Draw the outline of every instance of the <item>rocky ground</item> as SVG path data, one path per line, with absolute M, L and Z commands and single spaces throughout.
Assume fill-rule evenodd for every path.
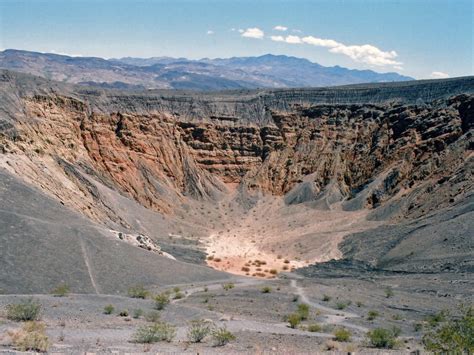
M 397 327 L 401 329 L 400 342 L 394 353 L 407 353 L 424 348 L 419 344 L 423 330 L 417 329 L 417 324 L 423 324 L 427 317 L 440 310 L 454 308 L 459 302 L 472 302 L 472 279 L 467 275 L 447 275 L 378 276 L 363 278 L 334 278 L 329 275 L 321 278 L 306 278 L 293 274 L 284 274 L 273 280 L 245 278 L 233 278 L 234 288 L 226 290 L 222 287 L 230 281 L 208 283 L 171 285 L 165 287 L 149 287 L 152 292 L 157 293 L 178 286 L 184 298 L 174 300 L 160 312 L 160 319 L 177 326 L 177 335 L 173 341 L 154 344 L 137 344 L 132 342 L 134 333 L 139 326 L 149 324 L 144 316 L 155 308 L 152 300 L 131 298 L 124 295 L 92 295 L 72 294 L 61 298 L 50 295 L 0 295 L 0 307 L 32 297 L 43 305 L 42 321 L 47 325 L 47 333 L 52 342 L 51 353 L 113 352 L 208 353 L 313 353 L 330 349 L 345 352 L 377 353 L 377 349 L 368 347 L 365 335 L 368 330 L 378 327 Z M 217 325 L 225 325 L 237 338 L 222 348 L 213 346 L 211 338 L 206 338 L 202 344 L 189 343 L 187 339 L 187 328 L 191 319 L 210 319 Z M 295 311 L 298 303 L 307 303 L 310 307 L 309 317 L 299 325 L 298 329 L 291 329 L 285 320 L 285 316 Z M 9 352 L 9 332 L 20 327 L 21 323 L 9 321 L 3 316 L 0 323 L 1 352 Z M 334 342 L 334 330 L 342 327 L 351 331 L 351 340 L 347 342 Z M 318 332 L 306 331 L 305 326 L 316 323 L 322 327 Z M 110 315 L 103 314 L 104 307 L 111 303 L 116 310 Z M 368 320 L 369 311 L 379 312 L 374 320 Z M 137 310 L 142 310 L 144 314 L 137 318 L 132 317 Z M 387 297 L 386 291 L 389 286 L 394 294 Z M 119 316 L 120 311 L 128 310 L 128 316 Z M 348 305 L 343 309 L 338 309 L 339 302 Z M 263 293 L 264 286 L 270 288 L 269 293 Z M 323 301 L 325 294 L 330 300 Z M 433 281 L 437 286 L 433 290 Z

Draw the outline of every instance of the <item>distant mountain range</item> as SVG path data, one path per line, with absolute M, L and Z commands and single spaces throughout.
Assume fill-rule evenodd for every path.
M 302 58 L 269 54 L 257 57 L 236 57 L 225 59 L 207 59 L 194 60 L 167 57 L 106 59 L 94 57 L 72 57 L 63 55 L 8 49 L 0 53 L 0 68 L 32 74 L 58 81 L 95 86 L 128 90 L 155 89 L 217 90 L 228 89 L 311 87 L 318 87 L 362 83 L 387 82 L 413 80 L 414 79 L 394 72 L 386 73 L 379 73 L 369 70 L 353 70 L 338 66 L 326 67 Z

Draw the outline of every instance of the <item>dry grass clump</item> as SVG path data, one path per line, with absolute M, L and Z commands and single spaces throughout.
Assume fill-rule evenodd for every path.
M 248 272 L 250 271 L 250 268 L 245 266 L 241 268 L 241 271 Z
M 270 269 L 269 273 L 273 275 L 279 274 L 277 273 L 279 272 L 275 269 Z
M 42 307 L 40 303 L 31 299 L 27 300 L 17 304 L 10 304 L 6 306 L 7 314 L 7 318 L 14 321 L 30 321 L 39 320 Z
M 134 335 L 133 341 L 137 343 L 153 343 L 163 341 L 171 342 L 174 338 L 176 334 L 176 327 L 170 324 L 163 322 L 156 322 L 155 324 L 143 326 L 138 329 Z
M 233 335 L 225 326 L 223 327 L 214 329 L 211 334 L 213 341 L 213 345 L 216 346 L 222 346 L 226 345 L 229 341 L 235 340 L 235 335 Z
M 128 290 L 128 296 L 132 298 L 137 298 L 144 299 L 148 297 L 149 296 L 149 292 L 141 285 L 136 285 L 138 286 L 130 287 Z
M 9 333 L 10 338 L 11 337 L 14 348 L 20 351 L 25 351 L 46 352 L 50 346 L 50 342 L 47 336 L 45 331 L 46 327 L 43 323 L 31 321 L 24 324 L 24 326 L 19 330 Z
M 64 283 L 59 285 L 50 292 L 56 297 L 63 297 L 67 296 L 70 292 L 70 287 L 66 284 Z

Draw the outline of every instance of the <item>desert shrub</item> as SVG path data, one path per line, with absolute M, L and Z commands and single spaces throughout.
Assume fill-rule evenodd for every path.
M 336 309 L 341 310 L 345 309 L 347 306 L 347 304 L 343 302 L 337 302 L 336 305 Z
M 357 301 L 356 304 L 356 306 L 360 308 L 361 306 L 362 308 L 363 304 L 361 301 Z
M 40 303 L 31 299 L 27 300 L 17 304 L 10 304 L 6 306 L 7 314 L 7 318 L 14 321 L 30 321 L 39 320 L 42 307 Z
M 128 290 L 128 296 L 133 298 L 137 298 L 144 299 L 148 297 L 149 293 L 142 285 L 136 285 L 138 286 L 130 287 Z
M 55 297 L 63 297 L 67 296 L 70 292 L 70 288 L 67 284 L 63 283 L 55 287 L 51 292 Z
M 190 342 L 195 343 L 201 342 L 211 331 L 211 328 L 212 324 L 210 321 L 200 320 L 194 320 L 190 322 L 188 329 L 187 337 Z
M 213 330 L 211 334 L 213 341 L 213 345 L 216 346 L 222 346 L 226 345 L 229 341 L 235 340 L 235 335 L 233 335 L 225 326 L 223 327 L 217 328 Z
M 128 310 L 123 310 L 121 311 L 120 311 L 118 315 L 121 317 L 127 317 L 129 314 Z
M 468 307 L 459 307 L 460 316 L 456 317 L 453 316 L 447 312 L 444 315 L 444 319 L 440 321 L 423 336 L 423 343 L 426 349 L 435 353 L 470 354 L 474 353 L 474 309 L 472 306 Z
M 263 293 L 271 293 L 272 289 L 270 288 L 272 287 L 266 286 L 262 288 L 261 291 Z
M 302 303 L 297 305 L 297 312 L 300 316 L 301 320 L 305 320 L 308 319 L 309 313 L 309 305 Z
M 350 341 L 351 335 L 352 335 L 350 331 L 344 328 L 337 328 L 334 332 L 334 339 L 337 341 L 342 342 L 346 342 Z
M 103 313 L 108 315 L 112 314 L 114 310 L 114 306 L 110 304 L 109 304 L 105 306 L 104 309 Z
M 415 332 L 418 332 L 422 330 L 423 328 L 423 324 L 420 322 L 416 322 L 418 323 L 413 324 L 413 328 Z
M 45 325 L 42 323 L 32 321 L 24 324 L 21 330 L 9 333 L 12 340 L 12 343 L 15 348 L 20 351 L 25 351 L 46 352 L 50 346 L 50 342 L 46 334 L 45 329 Z
M 379 312 L 374 310 L 370 310 L 372 311 L 369 311 L 367 315 L 367 319 L 371 321 L 378 317 L 379 316 Z
M 301 321 L 301 315 L 298 313 L 293 313 L 287 316 L 287 320 L 291 328 L 295 329 Z
M 319 332 L 323 329 L 322 328 L 319 324 L 313 323 L 315 324 L 311 324 L 307 326 L 307 330 L 310 332 Z
M 143 310 L 141 309 L 135 309 L 133 312 L 133 318 L 137 319 L 141 317 L 143 314 Z
M 148 322 L 152 322 L 154 323 L 159 322 L 161 316 L 159 312 L 155 311 L 151 311 L 145 314 L 145 320 Z
M 173 292 L 178 293 L 181 291 L 180 287 L 174 287 L 173 290 Z
M 325 302 L 329 302 L 331 299 L 332 298 L 328 295 L 324 294 L 322 300 Z
M 399 329 L 391 329 L 377 328 L 372 330 L 367 333 L 367 339 L 370 346 L 377 348 L 393 349 L 398 344 L 397 338 L 399 334 Z
M 250 271 L 250 268 L 246 266 L 243 266 L 241 269 L 241 271 L 248 272 Z
M 155 304 L 155 308 L 159 310 L 160 310 L 164 309 L 167 304 L 169 304 L 170 301 L 169 296 L 167 293 L 163 293 L 156 295 L 154 298 Z
M 270 274 L 274 275 L 278 274 L 278 271 L 275 269 L 270 269 L 269 272 Z
M 299 299 L 299 295 L 293 295 L 292 302 L 297 302 Z
M 394 293 L 392 288 L 391 287 L 387 287 L 386 289 L 385 287 L 385 294 L 386 298 L 390 298 L 394 296 Z
M 222 288 L 226 291 L 233 289 L 235 287 L 234 283 L 226 283 L 222 285 Z
M 137 343 L 152 343 L 156 342 L 163 341 L 171 342 L 176 334 L 176 329 L 173 325 L 166 323 L 162 322 L 158 322 L 151 325 L 141 326 L 143 327 L 138 328 L 136 332 L 133 337 L 133 341 Z
M 447 311 L 442 311 L 438 313 L 428 316 L 426 319 L 430 327 L 436 327 L 438 324 L 443 322 L 446 321 L 447 315 Z
M 173 299 L 180 299 L 184 298 L 184 294 L 180 292 L 178 292 L 174 294 Z

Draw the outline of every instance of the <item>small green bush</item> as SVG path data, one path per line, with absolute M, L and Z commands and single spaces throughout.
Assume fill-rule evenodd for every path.
M 337 328 L 334 332 L 334 339 L 337 341 L 342 342 L 346 342 L 350 341 L 351 335 L 352 335 L 350 331 L 344 328 Z
M 50 292 L 56 297 L 63 297 L 67 296 L 70 292 L 70 287 L 66 284 L 61 284 L 59 285 Z
M 174 287 L 173 290 L 175 293 L 178 293 L 182 290 L 178 287 Z
M 367 319 L 371 321 L 378 317 L 379 316 L 379 312 L 374 310 L 370 310 L 367 315 Z
M 332 298 L 328 295 L 324 294 L 322 300 L 325 302 L 329 302 L 331 299 Z
M 103 313 L 108 315 L 112 314 L 114 310 L 114 306 L 110 304 L 109 304 L 104 307 L 104 311 Z
M 435 353 L 464 354 L 474 354 L 474 307 L 459 306 L 459 316 L 453 316 L 448 312 L 444 312 L 444 319 L 439 321 L 437 325 L 428 331 L 423 337 L 423 344 L 427 350 Z
M 233 335 L 225 326 L 223 327 L 217 328 L 213 330 L 211 334 L 213 341 L 213 345 L 216 346 L 223 346 L 230 342 L 230 341 L 235 340 L 235 335 Z
M 42 323 L 32 321 L 25 323 L 21 330 L 9 333 L 12 340 L 12 343 L 15 349 L 21 351 L 25 351 L 46 352 L 50 346 L 50 342 L 46 334 L 45 329 L 45 325 Z
M 160 313 L 156 311 L 151 311 L 145 314 L 145 319 L 147 322 L 151 322 L 155 323 L 160 321 L 160 317 L 161 317 Z
M 295 329 L 301 321 L 301 315 L 298 313 L 293 313 L 287 316 L 287 321 L 289 322 L 290 328 L 291 328 Z
M 307 330 L 310 332 L 319 332 L 323 329 L 322 328 L 319 324 L 313 323 L 315 324 L 311 324 L 307 326 Z
M 299 296 L 297 295 L 293 295 L 292 302 L 297 302 L 299 300 Z
M 360 301 L 357 301 L 356 304 L 358 308 L 362 307 L 363 305 L 364 304 Z
M 390 298 L 394 296 L 394 293 L 392 288 L 391 287 L 387 287 L 385 290 L 385 294 L 386 298 Z
M 173 299 L 180 299 L 184 298 L 184 294 L 180 292 L 177 292 L 173 297 Z
M 426 322 L 427 321 L 429 326 L 433 328 L 434 327 L 438 326 L 438 324 L 443 322 L 446 321 L 447 315 L 447 311 L 442 311 L 438 313 L 431 315 L 426 318 Z
M 413 328 L 415 332 L 418 332 L 422 330 L 423 328 L 423 323 L 419 322 L 418 322 L 414 324 L 413 323 Z
M 194 343 L 198 343 L 202 341 L 211 331 L 211 328 L 212 324 L 210 321 L 200 320 L 194 320 L 190 322 L 188 329 L 187 337 L 190 342 Z
M 137 343 L 153 343 L 163 341 L 171 342 L 174 338 L 176 334 L 176 328 L 168 323 L 158 322 L 153 324 L 140 327 L 136 332 L 133 337 L 133 341 Z
M 127 317 L 129 314 L 128 310 L 123 310 L 121 311 L 120 311 L 118 315 L 121 317 Z
M 262 288 L 261 291 L 263 293 L 271 293 L 272 289 L 270 288 L 272 287 L 266 286 Z
M 337 302 L 336 305 L 336 309 L 340 310 L 344 310 L 347 306 L 347 304 L 343 302 Z
M 128 290 L 128 296 L 132 298 L 146 299 L 149 295 L 149 291 L 148 291 L 141 285 L 136 285 L 138 286 L 130 287 Z
M 137 319 L 141 317 L 143 314 L 143 310 L 141 309 L 135 309 L 133 312 L 133 318 Z
M 41 304 L 36 301 L 35 302 L 32 298 L 17 304 L 10 304 L 6 306 L 7 314 L 7 318 L 14 321 L 30 321 L 39 320 L 42 308 Z
M 305 304 L 301 303 L 303 304 L 298 304 L 297 312 L 300 316 L 301 320 L 307 320 L 309 316 L 309 305 Z
M 225 283 L 227 284 L 223 284 L 222 287 L 225 291 L 227 291 L 233 289 L 235 287 L 234 283 Z
M 155 308 L 159 310 L 160 310 L 164 309 L 167 304 L 169 304 L 170 301 L 169 296 L 167 293 L 163 293 L 156 295 L 154 298 L 155 304 Z
M 397 338 L 399 334 L 399 330 L 392 329 L 376 328 L 366 334 L 368 340 L 368 344 L 376 348 L 392 349 L 395 348 L 398 343 Z

